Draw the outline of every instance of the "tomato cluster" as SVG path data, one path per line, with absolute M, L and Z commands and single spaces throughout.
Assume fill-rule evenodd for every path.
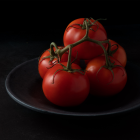
M 66 28 L 63 38 L 64 46 L 58 46 L 54 42 L 50 44 L 50 49 L 46 50 L 39 59 L 38 65 L 38 69 L 39 73 L 43 80 L 42 84 L 42 88 L 45 96 L 49 101 L 56 105 L 66 107 L 71 106 L 75 106 L 79 105 L 85 101 L 89 94 L 96 96 L 100 96 L 105 97 L 112 96 L 118 93 L 125 87 L 127 80 L 127 74 L 125 70 L 127 59 L 126 53 L 123 47 L 113 40 L 107 38 L 107 34 L 105 29 L 99 21 L 92 18 L 80 18 L 71 22 Z M 80 60 L 84 61 L 86 65 L 85 69 L 80 68 Z

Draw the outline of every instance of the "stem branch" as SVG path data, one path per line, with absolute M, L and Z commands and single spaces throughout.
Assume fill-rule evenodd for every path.
M 84 37 L 80 40 L 72 44 L 67 45 L 67 46 L 60 50 L 59 49 L 59 54 L 57 55 L 61 56 L 67 51 L 69 50 L 70 51 L 69 54 L 67 67 L 70 71 L 71 67 L 70 65 L 71 63 L 71 54 L 72 48 L 80 44 L 85 41 L 89 41 L 97 44 L 101 46 L 104 52 L 106 61 L 106 66 L 107 68 L 110 64 L 110 61 L 109 61 L 107 52 L 105 48 L 102 44 L 103 43 L 108 43 L 110 47 L 110 43 L 108 38 L 108 40 L 100 41 L 92 39 L 88 36 L 89 30 L 89 28 L 87 20 L 84 20 L 83 24 L 86 26 L 86 33 Z M 57 51 L 58 49 L 55 43 L 53 41 L 50 46 L 51 48 L 52 46 L 53 45 L 56 49 Z M 95 23 L 97 21 L 96 19 Z M 54 52 L 55 51 L 51 52 L 54 53 Z
M 69 46 L 69 52 L 67 65 L 67 70 L 71 71 L 71 54 L 72 48 L 73 47 Z
M 57 51 L 58 49 L 57 45 L 53 42 L 50 44 L 50 53 L 53 57 L 55 54 L 53 48 L 54 47 L 55 47 Z

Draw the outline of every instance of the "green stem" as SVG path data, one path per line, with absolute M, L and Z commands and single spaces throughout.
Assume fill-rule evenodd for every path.
M 67 51 L 69 50 L 69 46 L 71 46 L 71 48 L 72 48 L 80 44 L 85 41 L 86 41 L 83 37 L 82 39 L 72 44 L 67 45 L 66 47 L 60 50 L 60 55 L 62 55 Z
M 96 45 L 97 44 L 101 46 L 104 52 L 106 63 L 107 68 L 109 65 L 108 55 L 106 50 L 104 46 L 103 47 L 102 42 L 98 41 L 96 41 Z M 89 38 L 88 41 L 90 41 L 94 43 L 95 43 L 95 41 L 94 40 Z M 108 40 L 107 41 L 108 43 Z
M 85 19 L 83 24 L 86 26 L 86 33 L 84 37 L 80 40 L 72 44 L 67 45 L 67 46 L 62 49 L 61 50 L 57 48 L 56 44 L 53 42 L 52 42 L 50 47 L 52 47 L 52 45 L 56 48 L 57 52 L 58 55 L 61 56 L 67 51 L 69 50 L 70 52 L 72 48 L 80 44 L 85 41 L 89 41 L 97 44 L 101 46 L 104 52 L 106 61 L 106 66 L 107 68 L 110 64 L 110 61 L 109 61 L 107 52 L 103 45 L 101 44 L 104 43 L 108 43 L 110 46 L 109 41 L 109 39 L 104 41 L 100 41 L 92 39 L 88 36 L 89 30 L 89 29 L 88 23 Z M 71 68 L 69 63 L 71 62 L 71 58 L 69 61 L 70 61 L 67 66 L 70 70 Z M 70 54 L 69 52 L 69 57 L 71 57 Z
M 90 39 L 88 35 L 89 31 L 89 28 L 86 20 L 84 21 L 86 28 L 86 33 L 84 37 L 80 40 L 72 44 L 67 45 L 66 47 L 60 50 L 60 55 L 62 55 L 67 51 L 69 50 L 69 46 L 73 47 L 72 48 L 80 44 L 85 41 L 91 41 L 92 40 L 92 42 L 98 44 L 103 43 L 107 43 L 110 41 L 108 40 L 102 41 L 98 41 L 93 39 Z
M 103 19 L 101 18 L 96 20 L 91 24 L 93 25 L 96 21 L 101 20 L 106 20 L 108 19 Z M 91 16 L 90 19 L 94 20 Z
M 72 48 L 73 47 L 69 46 L 69 52 L 67 65 L 67 70 L 70 71 L 71 71 L 71 56 Z
M 57 51 L 58 49 L 57 45 L 53 42 L 50 44 L 50 55 L 54 56 L 55 54 L 53 48 L 54 47 L 55 47 Z

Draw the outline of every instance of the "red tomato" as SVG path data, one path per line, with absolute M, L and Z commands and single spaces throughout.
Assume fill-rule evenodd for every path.
M 93 59 L 88 63 L 86 68 L 87 72 L 86 72 L 88 76 L 90 83 L 90 92 L 92 95 L 99 96 L 109 96 L 114 95 L 118 93 L 125 87 L 127 80 L 127 74 L 125 70 L 126 69 L 120 68 L 122 67 L 118 67 L 112 68 L 112 69 L 114 73 L 114 78 L 113 80 L 113 75 L 110 70 L 107 69 L 103 67 L 98 73 L 98 69 L 99 70 L 101 66 L 105 65 L 105 56 L 100 56 Z M 115 65 L 122 65 L 117 60 L 112 57 L 111 60 L 112 58 L 111 62 L 115 62 Z
M 127 60 L 127 56 L 125 51 L 123 47 L 121 46 L 116 42 L 112 40 L 110 40 L 111 46 L 112 44 L 111 51 L 112 51 L 116 49 L 117 47 L 117 45 L 114 44 L 118 44 L 118 49 L 112 56 L 114 58 L 120 62 L 123 67 L 127 66 L 126 65 Z
M 50 60 L 50 58 L 45 59 L 41 61 L 42 58 L 50 55 L 50 52 L 48 50 L 51 50 L 50 49 L 46 50 L 41 56 L 38 63 L 38 69 L 39 73 L 42 78 L 42 80 L 45 74 L 48 70 L 49 69 L 52 67 L 54 66 L 52 65 L 54 65 L 59 62 L 57 61 L 56 57 L 53 61 L 49 62 Z
M 70 44 L 72 44 L 78 41 L 84 37 L 86 33 L 86 29 L 81 29 L 83 28 L 78 25 L 75 24 L 83 24 L 84 18 L 80 18 L 71 22 L 67 27 L 64 33 L 63 39 L 64 45 L 65 47 Z M 103 49 L 99 45 L 89 41 L 86 41 L 72 48 L 72 56 L 74 56 L 75 57 L 78 51 L 78 58 L 81 59 L 91 59 L 98 56 L 98 55 L 103 53 Z M 95 24 L 97 25 L 93 25 L 90 27 L 88 36 L 92 39 L 96 40 L 101 41 L 107 40 L 107 35 L 106 31 L 100 22 L 96 21 Z M 103 43 L 103 44 L 105 48 L 107 47 L 107 43 Z M 90 19 L 90 21 L 94 22 L 96 20 Z M 74 27 L 69 27 L 72 26 Z M 97 32 L 96 30 L 97 28 Z M 94 30 L 96 31 L 93 31 Z
M 73 73 L 61 70 L 59 72 L 58 70 L 64 68 L 59 64 L 57 64 L 49 70 L 45 75 L 43 80 L 42 87 L 44 94 L 49 101 L 56 105 L 65 107 L 70 106 L 76 106 L 81 104 L 87 97 L 89 93 L 89 80 L 86 74 L 84 75 L 78 72 L 73 72 Z M 73 63 L 72 66 L 71 64 L 72 69 L 81 69 L 79 65 Z M 65 67 L 67 64 L 67 62 L 64 62 L 60 64 L 63 64 Z
M 45 59 L 41 61 L 42 58 L 50 55 L 50 49 L 49 49 L 45 51 L 41 56 L 39 60 L 38 66 L 38 70 L 41 77 L 43 78 L 45 74 L 48 70 L 49 69 L 54 66 L 54 65 L 58 63 L 57 59 L 56 58 L 51 62 L 49 64 L 50 58 Z M 68 53 L 67 52 L 63 54 L 61 58 L 61 62 L 67 62 L 68 60 Z M 73 62 L 79 65 L 80 64 L 80 60 L 78 59 L 74 60 L 76 59 L 73 57 L 71 57 L 71 61 L 76 60 Z M 64 48 L 62 46 L 58 46 L 59 50 L 60 49 Z M 56 50 L 54 46 L 53 50 L 54 48 L 54 52 Z
M 127 56 L 125 51 L 123 47 L 121 46 L 116 42 L 112 40 L 110 40 L 111 45 L 112 47 L 111 46 L 111 51 L 115 50 L 117 47 L 117 46 L 118 44 L 118 49 L 117 50 L 112 56 L 114 58 L 120 62 L 123 67 L 125 67 L 127 62 Z M 86 65 L 93 59 L 88 59 L 90 60 L 84 60 Z M 106 51 L 108 48 L 108 43 L 107 46 Z M 104 56 L 104 54 L 101 55 Z M 116 46 L 115 44 L 116 44 L 117 44 Z

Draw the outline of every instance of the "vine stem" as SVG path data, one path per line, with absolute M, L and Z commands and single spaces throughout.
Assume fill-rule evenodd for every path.
M 102 44 L 101 42 L 96 43 L 99 44 L 102 48 L 104 52 L 106 63 L 106 67 L 108 67 L 110 62 L 109 61 L 107 52 L 105 48 Z M 90 39 L 87 40 L 95 43 L 92 39 L 88 38 Z
M 69 50 L 70 47 L 71 49 L 76 46 L 80 44 L 85 41 L 89 41 L 97 44 L 101 46 L 104 52 L 106 61 L 106 67 L 108 67 L 110 63 L 108 57 L 107 52 L 105 48 L 102 44 L 103 43 L 108 43 L 109 45 L 109 38 L 108 40 L 100 41 L 92 39 L 88 36 L 89 30 L 88 24 L 86 20 L 84 20 L 84 23 L 86 27 L 86 33 L 84 37 L 80 40 L 72 44 L 67 45 L 66 47 L 60 50 L 59 51 L 59 55 L 62 56 L 65 52 Z
M 53 48 L 54 47 L 55 47 L 57 51 L 58 49 L 57 45 L 53 42 L 50 44 L 50 53 L 53 57 L 55 54 Z
M 113 54 L 116 50 L 117 52 L 118 47 L 117 45 L 117 49 L 116 49 L 112 51 L 111 50 L 111 46 L 110 39 L 105 40 L 101 41 L 96 40 L 92 39 L 88 36 L 90 27 L 91 26 L 90 21 L 90 20 L 85 19 L 83 23 L 84 27 L 85 26 L 83 30 L 86 29 L 86 33 L 84 37 L 80 40 L 72 44 L 67 45 L 67 46 L 62 49 L 59 49 L 55 43 L 53 41 L 50 45 L 50 56 L 47 57 L 47 58 L 49 57 L 51 62 L 51 59 L 52 61 L 54 57 L 59 58 L 59 62 L 60 60 L 62 55 L 69 50 L 68 60 L 67 65 L 67 67 L 66 67 L 60 63 L 58 63 L 62 65 L 64 69 L 60 69 L 55 72 L 54 77 L 56 73 L 57 72 L 61 70 L 67 71 L 70 72 L 78 72 L 82 74 L 84 74 L 80 71 L 84 71 L 85 74 L 85 71 L 81 69 L 71 69 L 71 60 L 72 48 L 82 43 L 82 42 L 89 41 L 99 45 L 103 50 L 104 52 L 105 58 L 105 62 L 106 62 L 104 66 L 103 66 L 99 69 L 97 73 L 101 70 L 102 67 L 103 69 L 103 67 L 108 69 L 112 72 L 113 76 L 113 80 L 114 78 L 114 74 L 112 68 L 119 67 L 125 68 L 119 65 L 114 65 L 115 61 L 114 63 L 111 63 L 110 57 L 107 56 L 109 56 L 108 52 L 109 53 Z M 103 45 L 103 43 L 108 43 L 108 48 L 106 51 L 106 49 Z M 56 49 L 56 50 L 54 53 L 53 47 L 57 48 Z M 111 83 L 113 81 L 112 79 Z M 95 23 L 94 21 L 93 23 Z
M 67 70 L 70 71 L 71 71 L 71 55 L 72 49 L 70 45 L 69 48 L 69 52 L 67 65 Z

